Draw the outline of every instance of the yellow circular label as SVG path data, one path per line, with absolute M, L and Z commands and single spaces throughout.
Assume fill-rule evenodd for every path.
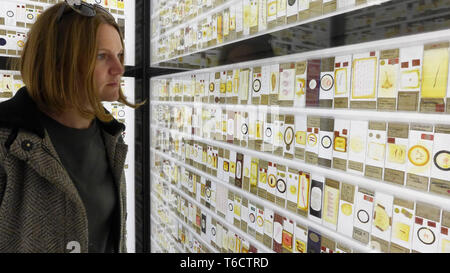
M 293 184 L 292 186 L 291 184 L 290 189 L 291 194 L 295 194 L 297 190 L 295 186 Z
M 408 158 L 412 164 L 413 164 L 417 166 L 424 166 L 428 163 L 430 159 L 430 155 L 428 150 L 424 146 L 420 145 L 415 145 L 410 148 L 410 149 L 408 153 Z
M 307 139 L 309 146 L 310 146 L 314 147 L 317 143 L 317 136 L 315 134 L 311 133 L 308 135 L 308 139 Z
M 351 215 L 352 211 L 352 206 L 349 204 L 345 203 L 341 205 L 341 211 L 342 211 L 344 215 L 349 216 Z
M 268 179 L 268 183 L 270 187 L 275 188 L 276 186 L 277 180 L 275 176 L 276 175 L 270 174 Z

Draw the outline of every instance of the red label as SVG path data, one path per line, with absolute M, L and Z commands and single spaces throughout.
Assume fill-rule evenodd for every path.
M 340 68 L 341 64 L 342 63 L 336 63 L 335 66 L 336 68 Z
M 444 235 L 448 235 L 448 229 L 445 227 L 441 227 L 441 233 Z
M 307 132 L 312 132 L 312 128 L 307 128 Z
M 433 227 L 436 228 L 436 223 L 431 221 L 427 221 L 429 222 L 427 223 L 429 227 Z
M 376 55 L 377 54 L 373 51 L 371 52 L 370 53 L 371 58 L 372 57 Z
M 350 64 L 348 62 L 344 62 L 343 65 L 343 67 L 346 67 Z
M 401 67 L 402 68 L 408 68 L 409 67 L 409 63 L 407 62 L 402 62 Z
M 418 217 L 416 217 L 415 222 L 417 224 L 423 225 L 423 219 Z
M 445 110 L 445 105 L 443 104 L 436 104 L 436 112 L 444 112 Z
M 347 135 L 348 134 L 348 130 L 347 129 L 343 129 L 343 132 L 342 130 L 343 135 Z
M 319 133 L 319 129 L 317 128 L 315 128 L 314 131 L 315 134 L 318 134 Z
M 391 144 L 395 144 L 395 138 L 389 138 L 388 137 L 387 142 Z
M 415 59 L 417 60 L 413 60 L 412 63 L 413 66 L 420 66 L 421 62 L 420 59 Z
M 364 200 L 371 202 L 373 202 L 373 197 L 366 195 L 364 195 Z
M 440 46 L 440 44 L 434 44 L 430 46 L 430 49 L 439 48 Z
M 258 73 L 257 77 L 261 77 L 261 73 Z
M 434 140 L 434 136 L 433 135 L 423 134 L 422 133 L 421 139 L 425 140 L 429 140 L 433 141 Z
M 399 63 L 399 59 L 397 58 L 395 59 L 389 59 L 388 64 L 392 65 L 393 64 L 398 64 Z

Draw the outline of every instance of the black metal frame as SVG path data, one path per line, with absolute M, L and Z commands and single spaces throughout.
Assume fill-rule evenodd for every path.
M 150 209 L 150 182 L 149 157 L 150 153 L 149 148 L 149 91 L 148 69 L 150 61 L 148 46 L 150 38 L 150 12 L 149 1 L 141 0 L 136 0 L 135 21 L 136 19 L 135 35 L 136 39 L 135 44 L 135 67 L 129 71 L 135 78 L 135 98 L 137 102 L 148 101 L 135 111 L 135 220 L 136 252 L 141 253 L 150 252 L 150 219 L 149 215 Z

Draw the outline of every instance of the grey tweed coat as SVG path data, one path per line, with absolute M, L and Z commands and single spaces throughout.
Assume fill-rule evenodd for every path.
M 76 188 L 62 164 L 54 148 L 48 135 L 39 120 L 37 107 L 24 87 L 18 91 L 13 98 L 0 104 L 0 252 L 54 252 L 58 253 L 81 252 L 88 252 L 88 227 L 86 210 Z M 127 149 L 121 138 L 121 133 L 124 129 L 124 125 L 114 120 L 108 123 L 99 122 L 106 148 L 109 164 L 113 173 L 119 198 L 120 213 L 115 222 L 119 225 L 117 234 L 119 243 L 117 248 L 121 253 L 126 251 L 125 243 L 126 199 L 124 174 L 123 170 Z

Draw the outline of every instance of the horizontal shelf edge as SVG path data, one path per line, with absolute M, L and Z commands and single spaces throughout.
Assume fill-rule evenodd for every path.
M 234 105 L 230 104 L 215 104 L 196 102 L 184 102 L 162 101 L 151 101 L 151 105 L 162 105 L 185 106 L 197 107 L 204 106 L 208 108 L 214 107 L 228 110 L 245 111 L 249 112 L 254 111 L 269 113 L 309 115 L 318 116 L 329 116 L 337 118 L 357 120 L 384 121 L 415 123 L 449 124 L 450 124 L 450 115 L 446 113 L 439 114 L 414 112 L 394 111 L 390 112 L 382 111 L 368 110 L 352 109 L 348 108 L 344 109 L 320 108 L 310 108 L 288 107 L 264 105 L 242 105 L 238 104 Z
M 370 50 L 381 50 L 404 47 L 450 40 L 450 29 L 434 31 L 425 33 L 408 35 L 394 38 L 383 39 L 375 41 L 361 43 L 328 48 L 293 54 L 256 60 L 245 62 L 195 70 L 154 77 L 150 78 L 155 80 L 160 79 L 164 79 L 187 75 L 207 73 L 229 70 L 280 63 L 287 63 L 307 60 L 314 58 L 326 58 L 332 56 L 360 53 Z

